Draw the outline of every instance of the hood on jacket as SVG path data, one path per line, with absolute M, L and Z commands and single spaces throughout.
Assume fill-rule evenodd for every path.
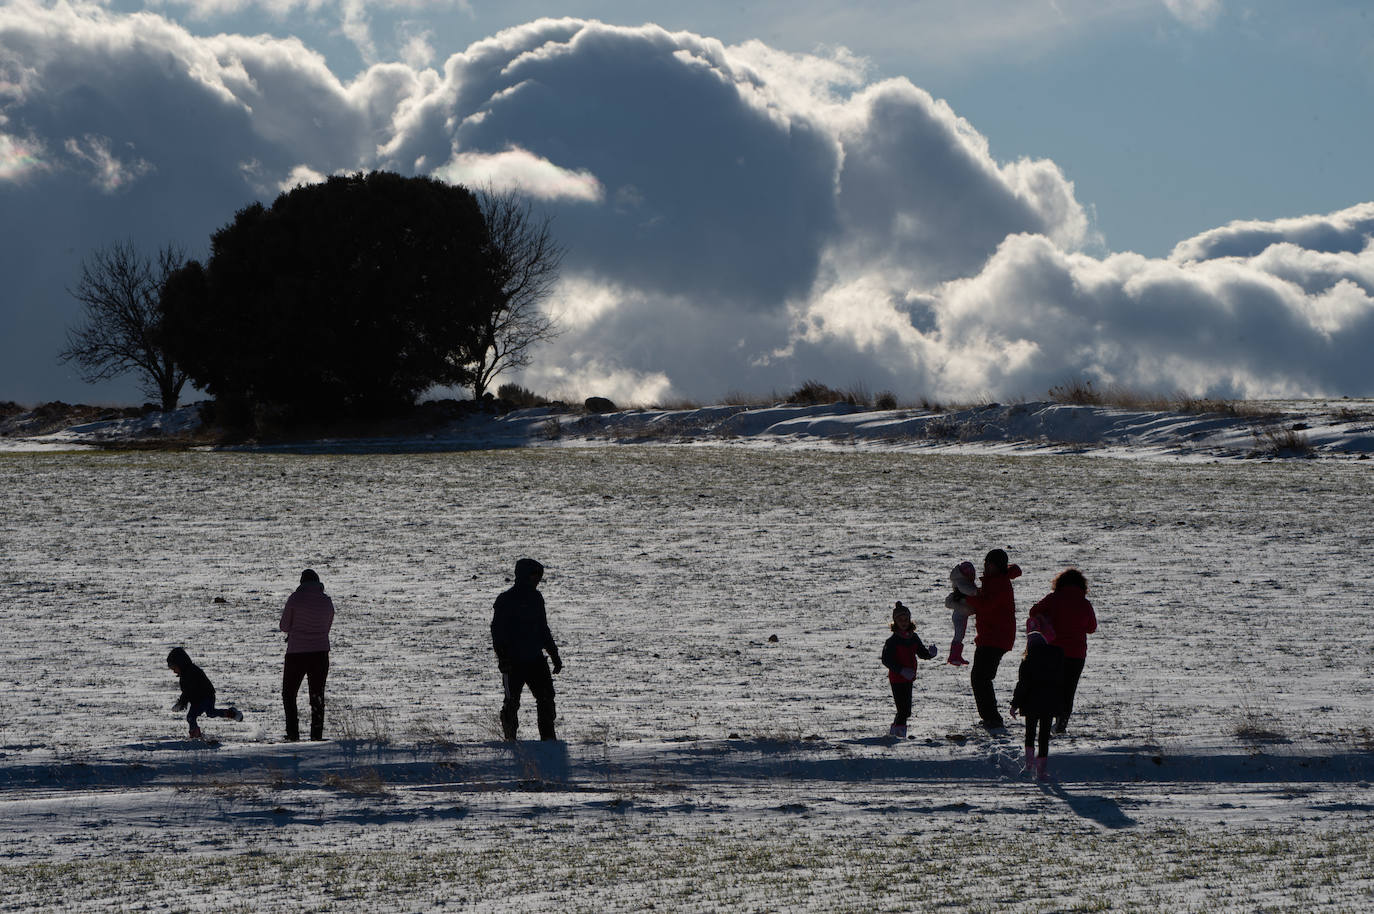
M 167 658 L 167 664 L 169 668 L 174 666 L 184 671 L 188 667 L 193 665 L 186 651 L 181 647 L 176 647 L 171 650 Z
M 515 564 L 515 583 L 520 584 L 528 584 L 535 578 L 543 575 L 544 567 L 538 561 L 528 558 L 521 558 Z

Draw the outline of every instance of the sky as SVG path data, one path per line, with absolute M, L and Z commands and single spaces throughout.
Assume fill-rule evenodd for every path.
M 514 381 L 549 395 L 645 404 L 788 391 L 808 380 L 942 402 L 1035 397 L 1072 378 L 1151 391 L 1234 397 L 1374 395 L 1374 188 L 1367 157 L 1374 135 L 1374 16 L 1365 3 L 1214 0 L 969 0 L 965 2 L 701 3 L 435 0 L 170 0 L 63 3 L 8 0 L 0 15 L 0 400 L 136 403 L 144 399 L 133 377 L 90 386 L 56 356 L 82 312 L 68 291 L 94 249 L 127 240 L 150 252 L 171 242 L 204 257 L 210 235 L 244 206 L 325 175 L 381 168 L 528 194 L 567 249 L 561 282 L 547 306 L 563 330 Z

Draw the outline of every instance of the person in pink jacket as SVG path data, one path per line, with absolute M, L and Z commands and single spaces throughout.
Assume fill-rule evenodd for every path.
M 286 722 L 286 740 L 293 741 L 300 739 L 297 697 L 302 680 L 307 678 L 311 715 L 310 740 L 323 740 L 325 700 L 325 687 L 329 666 L 329 636 L 336 609 L 314 570 L 306 569 L 300 576 L 300 585 L 287 600 L 278 627 L 287 635 L 287 647 L 283 672 L 282 691 Z
M 992 549 L 985 557 L 981 582 L 976 593 L 964 598 L 975 614 L 976 633 L 974 658 L 970 675 L 971 686 L 982 725 L 989 730 L 1005 727 L 995 696 L 994 681 L 1002 657 L 1014 647 L 1016 634 L 1015 607 L 1012 580 L 1022 574 L 1018 565 L 1010 564 L 1008 554 L 1002 549 Z
M 1053 628 L 1052 645 L 1062 650 L 1064 656 L 1062 697 L 1059 710 L 1055 716 L 1054 729 L 1056 733 L 1064 734 L 1072 710 L 1077 686 L 1085 665 L 1087 649 L 1087 635 L 1097 631 L 1097 622 L 1093 606 L 1086 597 L 1088 587 L 1085 577 L 1078 569 L 1068 568 L 1057 575 L 1052 584 L 1052 591 L 1032 608 L 1030 615 L 1047 618 Z

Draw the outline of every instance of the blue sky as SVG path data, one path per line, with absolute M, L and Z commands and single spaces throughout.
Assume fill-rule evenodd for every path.
M 52 358 L 77 310 L 64 291 L 91 247 L 128 237 L 150 248 L 175 238 L 194 252 L 245 203 L 329 172 L 379 166 L 526 189 L 570 239 L 565 283 L 552 306 L 566 330 L 521 380 L 548 393 L 710 399 L 732 390 L 782 390 L 809 378 L 940 398 L 1034 396 L 1071 375 L 1136 386 L 1228 395 L 1374 395 L 1367 354 L 1374 339 L 1374 210 L 1367 151 L 1374 147 L 1374 16 L 1361 3 L 1115 0 L 751 4 L 386 2 L 363 0 L 171 0 L 75 5 L 23 2 L 0 4 L 0 227 L 12 241 L 0 253 L 0 399 L 135 401 L 132 382 L 86 387 Z

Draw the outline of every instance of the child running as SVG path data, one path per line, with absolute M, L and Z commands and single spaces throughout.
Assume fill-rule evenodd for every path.
M 179 679 L 182 694 L 172 708 L 176 711 L 186 710 L 190 738 L 198 739 L 203 736 L 197 721 L 202 714 L 210 718 L 220 717 L 243 721 L 243 714 L 235 708 L 215 709 L 215 688 L 203 670 L 192 662 L 184 649 L 178 647 L 171 650 L 167 658 L 167 666 Z
M 1052 723 L 1060 707 L 1062 664 L 1063 652 L 1050 644 L 1053 634 L 1044 630 L 1047 624 L 1042 616 L 1033 615 L 1027 619 L 1027 647 L 1019 668 L 1018 679 L 1010 705 L 1011 716 L 1016 717 L 1019 710 L 1025 717 L 1025 772 L 1034 774 L 1039 781 L 1048 779 L 1048 750 Z
M 947 658 L 947 664 L 960 666 L 969 664 L 962 654 L 963 642 L 967 627 L 969 617 L 977 611 L 966 601 L 966 597 L 977 594 L 976 569 L 971 561 L 962 561 L 950 571 L 950 579 L 953 590 L 945 599 L 946 608 L 951 610 L 951 619 L 953 626 L 953 636 Z
M 907 724 L 912 708 L 914 683 L 918 658 L 931 661 L 939 650 L 933 646 L 927 647 L 916 634 L 909 609 L 898 600 L 893 610 L 891 628 L 892 634 L 885 642 L 881 657 L 882 663 L 888 670 L 888 677 L 896 709 L 894 720 L 889 729 L 889 736 L 905 740 L 907 734 Z

